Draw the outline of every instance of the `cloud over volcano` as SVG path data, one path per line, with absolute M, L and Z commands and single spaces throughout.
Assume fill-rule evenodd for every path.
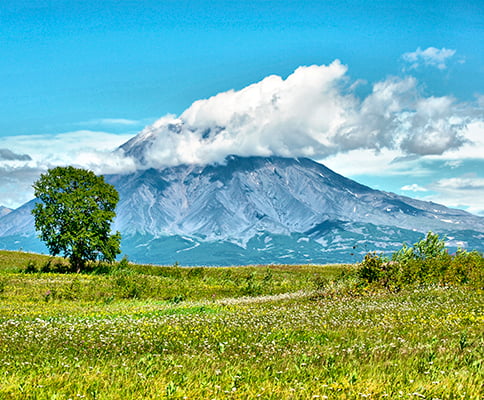
M 264 156 L 275 155 L 289 157 L 303 156 L 319 159 L 357 149 L 369 149 L 377 152 L 386 149 L 398 150 L 404 155 L 437 155 L 460 148 L 467 140 L 464 133 L 465 126 L 472 118 L 467 106 L 459 103 L 451 96 L 435 97 L 424 97 L 420 92 L 416 78 L 410 77 L 390 77 L 373 85 L 369 94 L 363 98 L 358 97 L 347 74 L 347 67 L 337 60 L 329 65 L 299 67 L 285 79 L 279 76 L 273 75 L 240 90 L 229 90 L 204 100 L 196 101 L 179 116 L 167 115 L 145 129 L 124 147 L 127 155 L 135 155 L 134 147 L 142 153 L 144 167 L 157 167 L 187 163 L 206 163 L 221 162 L 229 154 L 244 156 Z

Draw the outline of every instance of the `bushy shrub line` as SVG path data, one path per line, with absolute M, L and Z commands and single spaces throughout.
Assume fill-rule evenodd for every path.
M 373 252 L 368 253 L 360 264 L 357 273 L 360 278 L 369 284 L 382 286 L 395 292 L 406 286 L 416 284 L 440 284 L 447 285 L 464 284 L 480 289 L 484 288 L 484 256 L 476 251 L 468 251 L 460 249 L 454 254 L 449 254 L 445 246 L 445 241 L 433 232 L 429 232 L 424 238 L 410 247 L 404 243 L 402 248 L 389 257 Z

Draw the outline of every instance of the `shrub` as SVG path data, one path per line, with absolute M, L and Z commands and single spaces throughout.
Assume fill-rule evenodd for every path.
M 59 273 L 64 274 L 68 273 L 73 272 L 72 267 L 68 264 L 59 259 L 49 258 L 48 260 L 39 266 L 36 261 L 30 260 L 25 267 L 19 269 L 19 273 Z
M 484 257 L 479 252 L 475 251 L 468 252 L 464 250 L 459 249 L 451 261 L 449 267 L 445 272 L 444 277 L 444 282 L 448 283 L 469 284 L 477 288 L 484 289 Z
M 449 255 L 445 248 L 445 242 L 436 234 L 429 232 L 424 238 L 410 247 L 404 244 L 400 250 L 393 254 L 391 261 L 375 253 L 368 253 L 360 265 L 358 271 L 358 277 L 370 284 L 378 284 L 393 291 L 398 290 L 404 285 L 437 283 L 450 284 L 469 284 L 480 288 L 484 287 L 484 259 L 481 254 L 475 251 L 471 252 L 460 250 L 453 256 Z
M 167 299 L 168 302 L 174 304 L 178 304 L 186 300 L 186 296 L 182 294 L 178 294 L 176 295 L 171 297 Z
M 371 252 L 366 254 L 364 259 L 358 271 L 358 276 L 363 279 L 370 283 L 378 281 L 383 277 L 384 273 L 384 268 L 382 267 L 386 260 L 375 252 Z
M 62 262 L 51 258 L 41 266 L 40 271 L 40 272 L 45 273 L 50 273 L 48 272 L 65 274 L 67 273 L 74 272 L 74 270 L 72 266 Z
M 21 269 L 20 272 L 27 273 L 35 273 L 39 272 L 39 270 L 35 261 L 29 261 L 25 267 L 26 268 Z
M 245 282 L 243 286 L 242 287 L 242 292 L 244 295 L 251 296 L 258 295 L 263 292 L 262 291 L 262 287 L 261 283 L 256 281 L 256 276 L 255 272 L 251 271 L 245 278 Z
M 187 270 L 187 276 L 188 278 L 201 279 L 204 277 L 204 269 L 201 267 L 195 267 Z
M 313 278 L 313 282 L 315 290 L 320 291 L 321 291 L 325 289 L 329 286 L 330 282 L 331 281 L 327 278 L 318 274 Z

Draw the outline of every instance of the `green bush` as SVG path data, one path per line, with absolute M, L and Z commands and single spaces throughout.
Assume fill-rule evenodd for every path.
M 468 252 L 460 250 L 453 256 L 449 254 L 445 248 L 445 241 L 436 234 L 429 232 L 424 238 L 410 247 L 404 244 L 400 250 L 393 254 L 390 262 L 386 257 L 373 253 L 368 253 L 360 265 L 358 271 L 358 277 L 370 284 L 377 284 L 393 291 L 398 290 L 407 285 L 418 284 L 466 284 L 480 288 L 484 287 L 484 257 L 476 251 Z
M 204 269 L 201 267 L 193 267 L 195 268 L 191 268 L 187 269 L 187 276 L 188 278 L 201 279 L 204 277 Z
M 378 281 L 382 278 L 385 272 L 383 266 L 386 260 L 375 252 L 371 252 L 366 254 L 364 259 L 358 272 L 358 276 L 362 279 L 370 283 Z
M 32 260 L 28 261 L 25 267 L 19 269 L 19 272 L 24 273 L 58 273 L 65 274 L 69 273 L 74 272 L 71 266 L 64 261 L 57 258 L 51 257 L 48 259 L 39 266 L 37 262 Z
M 50 259 L 41 266 L 40 271 L 40 272 L 47 273 L 51 272 L 52 273 L 57 273 L 66 274 L 68 273 L 75 272 L 72 266 L 64 262 L 50 258 Z
M 468 252 L 460 248 L 452 259 L 449 266 L 444 274 L 444 281 L 447 283 L 451 283 L 468 284 L 477 288 L 484 289 L 484 257 L 479 252 L 475 251 Z
M 262 289 L 260 282 L 256 282 L 256 276 L 255 272 L 252 271 L 246 276 L 244 285 L 243 285 L 242 289 L 242 293 L 247 296 L 253 296 L 257 295 L 261 293 Z
M 39 268 L 37 267 L 37 263 L 34 261 L 28 261 L 28 262 L 24 269 L 20 269 L 20 272 L 25 273 L 35 273 L 39 272 Z

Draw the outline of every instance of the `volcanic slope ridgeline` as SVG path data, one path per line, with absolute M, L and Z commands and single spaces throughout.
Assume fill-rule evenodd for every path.
M 139 170 L 133 173 L 106 176 L 106 180 L 115 186 L 120 196 L 114 228 L 123 234 L 122 251 L 133 261 L 150 263 L 169 264 L 177 261 L 186 265 L 222 265 L 264 263 L 315 263 L 360 261 L 363 253 L 370 250 L 387 251 L 399 248 L 403 241 L 413 243 L 429 230 L 447 235 L 449 245 L 483 250 L 484 218 L 436 204 L 375 190 L 348 179 L 307 158 L 257 157 L 228 156 L 223 164 L 205 165 L 182 165 L 168 168 Z M 35 236 L 33 221 L 30 211 L 35 204 L 34 200 L 0 218 L 0 246 L 4 248 L 40 251 L 45 249 Z

